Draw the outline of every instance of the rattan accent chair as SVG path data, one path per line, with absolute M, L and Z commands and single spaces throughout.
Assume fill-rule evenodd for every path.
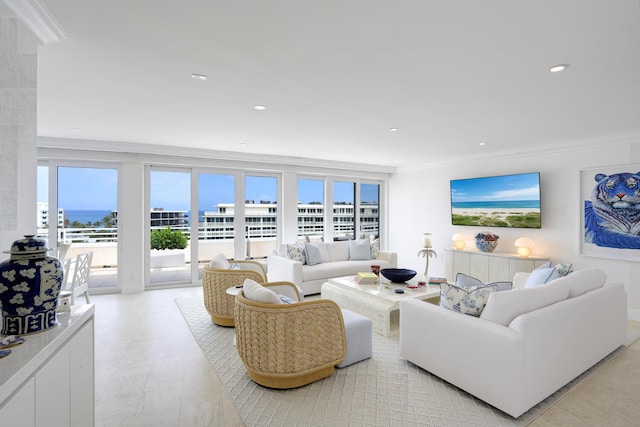
M 335 302 L 323 299 L 289 304 L 267 304 L 248 300 L 241 290 L 236 297 L 235 304 L 236 344 L 238 353 L 246 368 L 251 379 L 262 386 L 278 389 L 284 389 L 300 387 L 333 374 L 335 366 L 343 361 L 346 355 L 346 342 L 344 320 L 340 309 Z M 297 287 L 291 282 L 274 282 L 262 284 L 268 287 L 282 287 L 293 288 L 295 294 L 299 295 Z M 292 292 L 275 291 L 288 296 Z
M 237 286 L 242 285 L 247 277 L 259 283 L 266 283 L 266 273 L 262 265 L 254 261 L 237 260 L 232 263 L 237 263 L 240 269 L 218 269 L 207 267 L 203 268 L 202 281 L 205 306 L 211 317 L 213 323 L 222 326 L 234 326 L 234 296 L 226 294 L 226 289 Z

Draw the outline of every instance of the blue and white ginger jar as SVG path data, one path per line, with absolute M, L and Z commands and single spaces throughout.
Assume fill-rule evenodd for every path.
M 13 243 L 10 252 L 10 259 L 0 263 L 0 292 L 1 328 L 0 335 L 20 335 L 41 332 L 57 325 L 56 311 L 59 293 L 63 278 L 63 268 L 61 262 L 56 258 L 48 256 L 45 240 L 35 238 L 31 235 L 26 235 L 24 239 L 18 240 Z

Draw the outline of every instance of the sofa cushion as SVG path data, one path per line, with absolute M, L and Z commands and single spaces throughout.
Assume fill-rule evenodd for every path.
M 566 286 L 556 286 L 555 282 L 550 284 L 527 288 L 494 293 L 490 295 L 485 308 L 480 317 L 481 318 L 507 327 L 514 319 L 522 314 L 530 312 L 566 299 L 570 293 Z
M 307 265 L 303 266 L 302 271 L 302 276 L 303 282 L 346 276 L 357 274 L 359 272 L 370 271 L 371 260 L 364 260 L 360 261 L 343 261 L 323 263 L 311 266 Z M 383 268 L 392 267 L 389 263 L 385 261 L 377 260 L 375 265 L 379 265 Z
M 330 261 L 330 256 L 325 244 L 322 242 L 307 242 L 305 244 L 306 260 L 308 265 L 314 265 L 324 263 Z
M 270 289 L 261 285 L 255 281 L 251 279 L 245 279 L 243 286 L 243 293 L 246 298 L 253 301 L 258 302 L 272 304 L 281 304 L 282 302 L 279 296 L 275 292 Z
M 303 244 L 296 243 L 292 244 L 287 244 L 286 249 L 287 247 L 287 258 L 306 264 L 305 247 Z
M 360 239 L 358 240 L 349 240 L 349 260 L 370 260 L 371 258 L 370 239 Z
M 231 269 L 231 266 L 224 254 L 220 253 L 212 258 L 209 263 L 209 267 L 216 269 L 224 269 L 226 270 Z
M 559 278 L 550 283 L 549 286 L 567 287 L 568 291 L 568 298 L 573 298 L 595 289 L 602 287 L 606 280 L 606 276 L 604 272 L 598 269 L 586 269 L 576 271 L 564 277 Z
M 328 251 L 332 262 L 339 261 L 345 261 L 349 260 L 349 245 L 348 241 L 336 241 L 334 242 L 327 242 L 326 245 Z
M 488 285 L 481 287 L 474 286 L 470 287 L 460 287 L 446 283 L 441 284 L 441 301 L 447 300 L 447 303 L 441 305 L 446 308 L 465 314 L 471 315 L 477 317 L 483 312 L 489 296 L 497 291 L 497 285 Z

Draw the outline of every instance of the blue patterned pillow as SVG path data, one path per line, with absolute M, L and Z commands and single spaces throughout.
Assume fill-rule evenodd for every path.
M 446 283 L 441 283 L 441 306 L 465 314 L 471 315 L 477 317 L 481 314 L 486 304 L 491 293 L 496 292 L 498 288 L 497 284 L 486 285 L 482 287 L 475 286 L 469 287 L 460 287 Z
M 306 264 L 305 247 L 301 244 L 288 244 L 287 247 L 287 257 L 292 260 L 301 262 L 302 264 Z

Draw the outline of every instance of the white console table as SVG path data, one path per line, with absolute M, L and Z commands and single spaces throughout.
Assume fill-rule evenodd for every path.
M 89 427 L 94 425 L 94 305 L 74 305 L 70 313 L 58 314 L 59 325 L 42 332 L 23 336 L 27 340 L 22 344 L 11 348 L 12 353 L 4 358 L 0 359 L 0 424 L 15 427 L 68 426 Z
M 476 278 L 484 282 L 507 281 L 512 281 L 516 272 L 530 272 L 541 265 L 549 261 L 549 258 L 531 256 L 526 258 L 520 257 L 517 254 L 496 252 L 492 253 L 483 252 L 472 250 L 457 250 L 454 248 L 447 248 L 445 251 L 445 273 L 448 283 L 454 283 L 457 272 L 463 273 Z

